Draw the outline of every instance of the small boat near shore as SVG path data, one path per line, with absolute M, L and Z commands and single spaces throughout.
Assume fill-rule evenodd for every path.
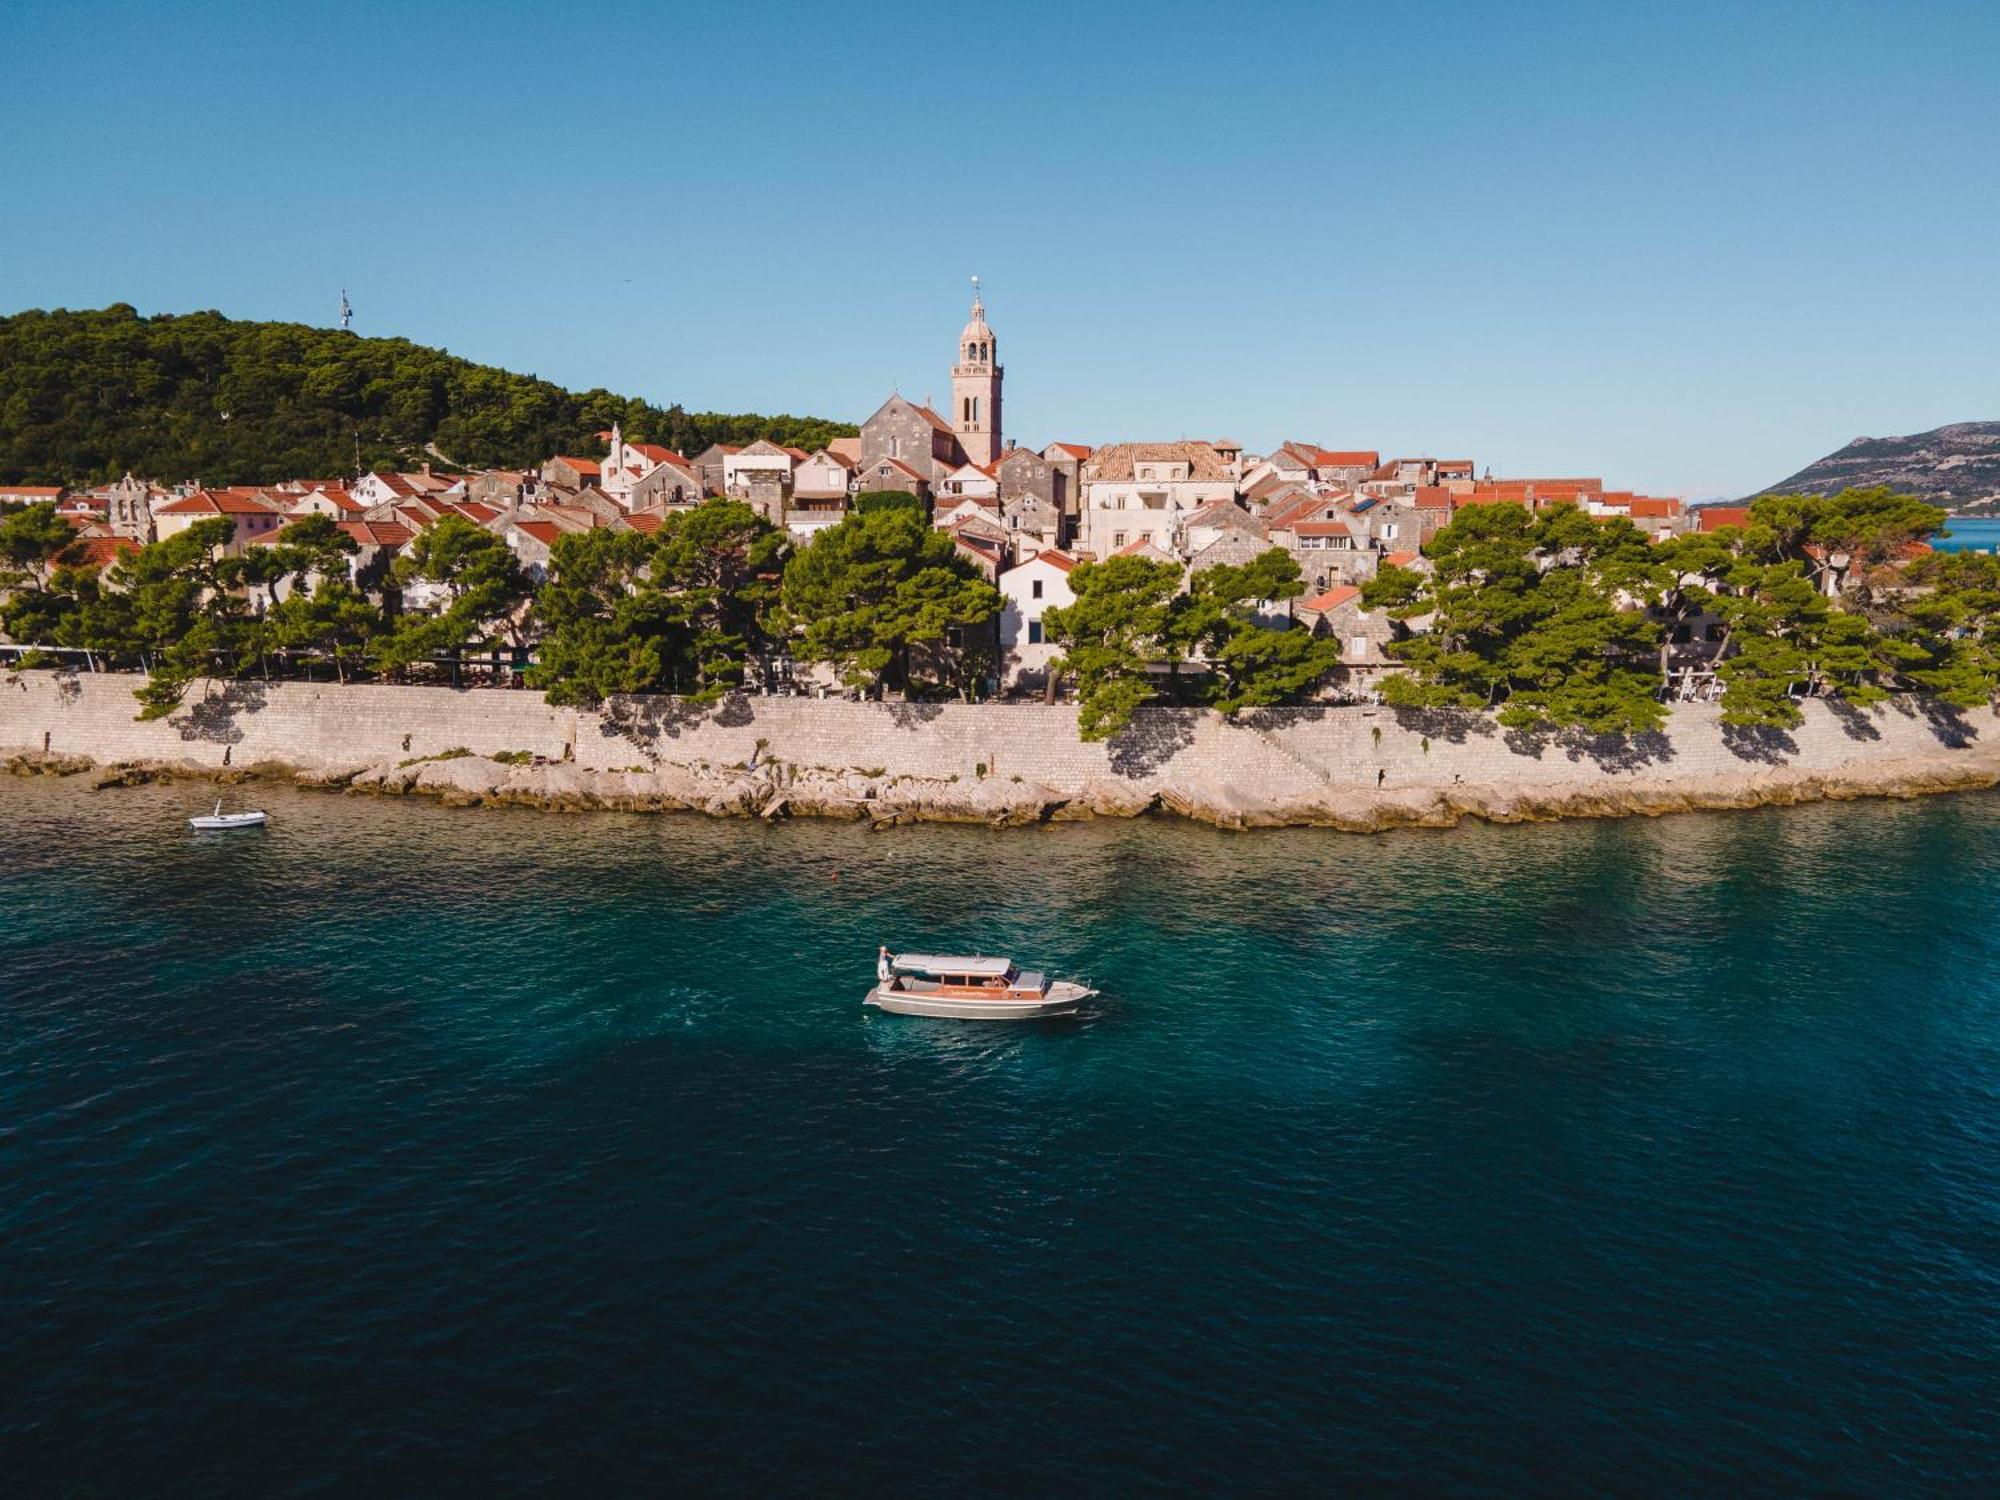
M 1023 971 L 1008 958 L 978 955 L 893 954 L 884 947 L 878 953 L 878 981 L 863 1004 L 896 1014 L 975 1020 L 1025 1020 L 1069 1015 L 1099 991 L 1074 981 L 1052 980 L 1039 971 Z
M 188 821 L 191 828 L 198 831 L 229 831 L 264 826 L 267 822 L 267 813 L 257 810 L 223 814 L 221 800 L 217 800 L 212 814 L 189 817 Z

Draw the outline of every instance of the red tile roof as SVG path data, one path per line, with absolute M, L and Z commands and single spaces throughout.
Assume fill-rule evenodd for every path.
M 1374 469 L 1380 465 L 1379 453 L 1371 451 L 1356 450 L 1350 451 L 1315 449 L 1311 451 L 1316 467 L 1337 467 Z
M 0 486 L 0 493 L 12 496 L 33 496 L 53 499 L 64 494 L 64 486 L 47 486 L 8 484 Z
M 685 465 L 689 462 L 684 455 L 660 445 L 628 442 L 624 445 L 630 450 L 639 453 L 655 464 L 670 463 Z
M 552 547 L 557 537 L 564 533 L 554 522 L 540 521 L 518 521 L 513 523 L 516 529 L 540 542 L 544 545 Z
M 1088 459 L 1094 450 L 1092 446 L 1062 442 L 1056 442 L 1047 446 L 1058 449 L 1080 461 Z
M 273 515 L 278 514 L 273 506 L 260 498 L 252 498 L 252 493 L 230 489 L 220 490 L 203 490 L 162 507 L 155 513 L 161 515 L 201 515 L 244 514 Z
M 1408 567 L 1420 560 L 1421 554 L 1417 552 L 1407 551 L 1398 551 L 1386 554 L 1384 561 L 1386 565 L 1401 567 Z
M 664 522 L 664 515 L 655 511 L 637 511 L 628 514 L 624 518 L 626 524 L 634 531 L 648 535 L 656 533 Z
M 1317 536 L 1350 535 L 1349 527 L 1345 522 L 1333 520 L 1295 522 L 1288 528 L 1301 536 Z
M 1749 508 L 1744 506 L 1706 506 L 1698 509 L 1699 527 L 1700 532 L 1711 532 L 1726 526 L 1738 526 L 1747 524 L 1749 517 Z
M 602 473 L 600 461 L 592 459 L 570 456 L 558 455 L 551 462 L 569 465 L 580 474 L 597 475 Z
M 415 534 L 415 529 L 401 522 L 391 521 L 347 520 L 336 523 L 340 530 L 363 546 L 398 548 L 408 543 Z
M 76 565 L 100 568 L 122 556 L 135 554 L 139 549 L 139 543 L 132 538 L 121 536 L 92 536 L 78 538 L 65 552 L 64 557 Z
M 1045 560 L 1066 574 L 1076 566 L 1079 560 L 1057 549 L 1045 548 L 1023 563 L 1022 566 L 1037 561 Z
M 1324 613 L 1360 597 L 1362 590 L 1358 587 L 1347 585 L 1338 585 L 1303 602 L 1299 608 L 1313 612 Z

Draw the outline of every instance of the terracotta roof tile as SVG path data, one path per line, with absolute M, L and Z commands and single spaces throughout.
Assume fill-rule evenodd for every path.
M 1353 585 L 1339 585 L 1304 601 L 1299 608 L 1312 612 L 1325 613 L 1360 597 L 1363 590 Z

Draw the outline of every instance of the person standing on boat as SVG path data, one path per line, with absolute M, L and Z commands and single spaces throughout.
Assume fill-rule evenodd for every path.
M 887 984 L 891 980 L 893 972 L 892 965 L 892 956 L 887 949 L 885 944 L 878 948 L 878 978 L 881 983 Z

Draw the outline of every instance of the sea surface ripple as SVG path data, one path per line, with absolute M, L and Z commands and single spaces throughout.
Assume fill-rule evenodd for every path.
M 1154 821 L 1003 832 L 470 811 L 259 789 L 274 825 L 261 835 L 190 835 L 198 790 L 0 784 L 0 1451 L 13 1493 L 1245 1493 L 1994 1493 L 2000 1478 L 2000 796 L 1363 838 L 1300 832 L 1234 836 Z M 863 1013 L 875 945 L 1003 951 L 1099 984 L 1104 998 L 1078 1022 L 992 1028 Z

